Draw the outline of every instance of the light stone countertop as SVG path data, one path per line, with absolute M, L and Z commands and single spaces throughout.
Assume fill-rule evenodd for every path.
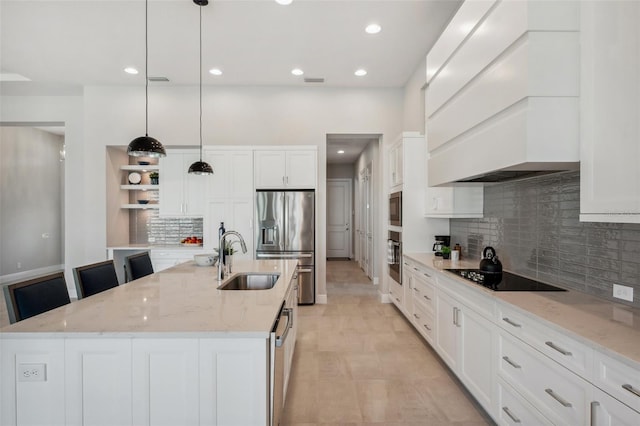
M 162 333 L 162 337 L 206 336 L 243 337 L 267 337 L 288 290 L 297 265 L 297 260 L 240 260 L 235 262 L 232 276 L 239 272 L 268 272 L 281 273 L 273 289 L 261 290 L 218 290 L 217 267 L 200 267 L 191 261 L 145 277 L 16 323 L 0 329 L 0 337 L 33 337 L 33 333 L 42 333 L 42 337 L 86 337 L 90 335 L 121 337 L 142 337 L 146 334 L 157 337 L 157 333 Z
M 463 260 L 454 262 L 437 257 L 430 253 L 404 253 L 405 256 L 427 267 L 442 271 L 443 276 L 460 282 L 510 305 L 529 317 L 558 330 L 565 332 L 588 346 L 601 351 L 627 364 L 640 369 L 640 309 L 617 303 L 576 291 L 570 290 L 563 292 L 496 292 L 446 272 L 442 269 L 457 268 L 477 268 L 480 262 Z

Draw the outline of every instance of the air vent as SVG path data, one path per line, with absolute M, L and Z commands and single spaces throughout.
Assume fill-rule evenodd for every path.
M 170 80 L 166 77 L 159 76 L 153 77 L 155 76 L 149 76 L 148 79 L 148 81 L 153 82 L 169 82 Z
M 324 83 L 324 78 L 317 78 L 305 77 L 304 80 L 305 83 Z

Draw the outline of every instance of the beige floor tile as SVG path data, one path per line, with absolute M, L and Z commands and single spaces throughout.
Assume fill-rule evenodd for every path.
M 393 305 L 379 303 L 378 287 L 374 286 L 353 261 L 328 261 L 327 266 L 328 305 L 299 306 L 298 325 L 299 329 L 288 394 L 281 424 L 292 426 L 386 425 L 391 426 L 478 426 L 488 424 L 482 414 L 457 382 L 452 378 L 435 353 L 397 309 Z

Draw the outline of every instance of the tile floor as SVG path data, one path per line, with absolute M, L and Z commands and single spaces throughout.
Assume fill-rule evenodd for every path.
M 299 322 L 298 337 L 282 424 L 291 426 L 332 425 L 483 425 L 491 423 L 442 364 L 435 353 L 392 304 L 380 304 L 376 288 L 353 261 L 328 261 L 327 266 L 328 305 L 299 306 Z

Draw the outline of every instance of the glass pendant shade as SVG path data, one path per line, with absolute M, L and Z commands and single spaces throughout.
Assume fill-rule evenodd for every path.
M 189 168 L 188 173 L 192 174 L 201 175 L 210 175 L 214 174 L 214 172 L 212 168 L 207 162 L 201 161 L 195 161 Z
M 138 157 L 149 157 L 154 158 L 165 157 L 166 153 L 165 149 L 161 143 L 153 137 L 146 136 L 142 136 L 134 139 L 128 146 L 127 152 L 129 156 Z

